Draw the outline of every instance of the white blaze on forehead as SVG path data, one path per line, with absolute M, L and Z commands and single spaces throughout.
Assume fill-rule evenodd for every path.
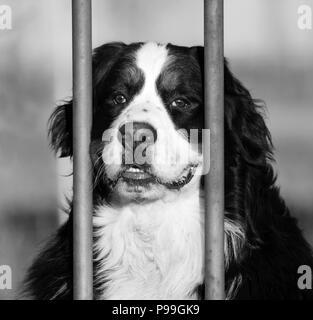
M 138 67 L 144 73 L 145 81 L 144 85 L 143 92 L 147 89 L 156 89 L 156 81 L 161 73 L 164 66 L 168 59 L 168 51 L 165 45 L 161 45 L 153 42 L 144 44 L 138 51 L 136 58 L 136 62 Z

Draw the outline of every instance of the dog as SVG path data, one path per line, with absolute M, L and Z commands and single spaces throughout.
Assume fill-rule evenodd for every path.
M 93 166 L 94 208 L 93 213 L 94 237 L 94 299 L 202 299 L 204 290 L 204 232 L 203 161 L 201 147 L 204 125 L 203 85 L 204 77 L 204 48 L 199 46 L 187 47 L 149 42 L 145 43 L 107 43 L 94 50 L 93 57 L 93 120 L 90 151 Z M 224 67 L 225 107 L 225 240 L 224 248 L 226 276 L 225 290 L 227 299 L 313 299 L 313 291 L 299 289 L 297 282 L 299 265 L 313 266 L 312 251 L 280 195 L 272 165 L 273 159 L 273 148 L 270 133 L 264 121 L 262 103 L 253 99 L 249 92 L 231 72 L 225 59 Z M 72 260 L 72 205 L 70 205 L 69 218 L 31 266 L 25 281 L 25 291 L 31 299 L 73 299 Z M 52 147 L 60 157 L 71 157 L 73 153 L 72 137 L 72 101 L 67 101 L 56 108 L 51 117 L 49 131 Z

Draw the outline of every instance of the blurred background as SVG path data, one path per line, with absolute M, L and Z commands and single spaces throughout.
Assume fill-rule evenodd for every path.
M 13 272 L 13 290 L 0 290 L 0 299 L 13 299 L 27 268 L 40 247 L 66 217 L 62 212 L 65 196 L 71 195 L 71 165 L 68 159 L 56 160 L 49 149 L 47 137 L 47 120 L 58 101 L 71 96 L 72 81 L 71 58 L 71 0 L 1 0 L 0 5 L 5 4 L 11 6 L 13 15 L 12 30 L 0 30 L 0 249 L 0 265 L 10 265 Z M 313 243 L 313 70 L 313 30 L 301 30 L 297 27 L 298 7 L 303 4 L 313 7 L 313 0 L 304 1 L 292 0 L 225 0 L 225 56 L 229 58 L 234 72 L 247 87 L 255 98 L 266 100 L 268 121 L 276 149 L 276 166 L 283 195 L 298 218 L 308 240 Z M 121 41 L 128 42 L 149 40 L 186 45 L 203 45 L 203 0 L 93 0 L 93 47 L 109 41 Z

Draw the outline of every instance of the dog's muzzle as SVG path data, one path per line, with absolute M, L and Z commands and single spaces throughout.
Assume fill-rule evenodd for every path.
M 122 147 L 122 156 L 121 166 L 118 174 L 113 181 L 110 181 L 110 185 L 114 186 L 118 181 L 122 181 L 133 187 L 142 187 L 154 184 L 162 185 L 169 189 L 179 189 L 190 182 L 194 175 L 197 167 L 197 165 L 190 164 L 183 168 L 177 179 L 171 181 L 167 181 L 158 176 L 155 172 L 154 167 L 156 165 L 154 159 L 156 149 L 155 147 L 158 140 L 158 133 L 156 128 L 152 125 L 146 122 L 128 122 L 121 125 L 118 130 L 118 142 Z

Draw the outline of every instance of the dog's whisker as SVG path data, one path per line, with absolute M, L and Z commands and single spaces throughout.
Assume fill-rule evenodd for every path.
M 98 169 L 95 177 L 94 188 L 98 185 L 100 178 L 101 177 L 103 176 L 105 165 L 103 162 Z

